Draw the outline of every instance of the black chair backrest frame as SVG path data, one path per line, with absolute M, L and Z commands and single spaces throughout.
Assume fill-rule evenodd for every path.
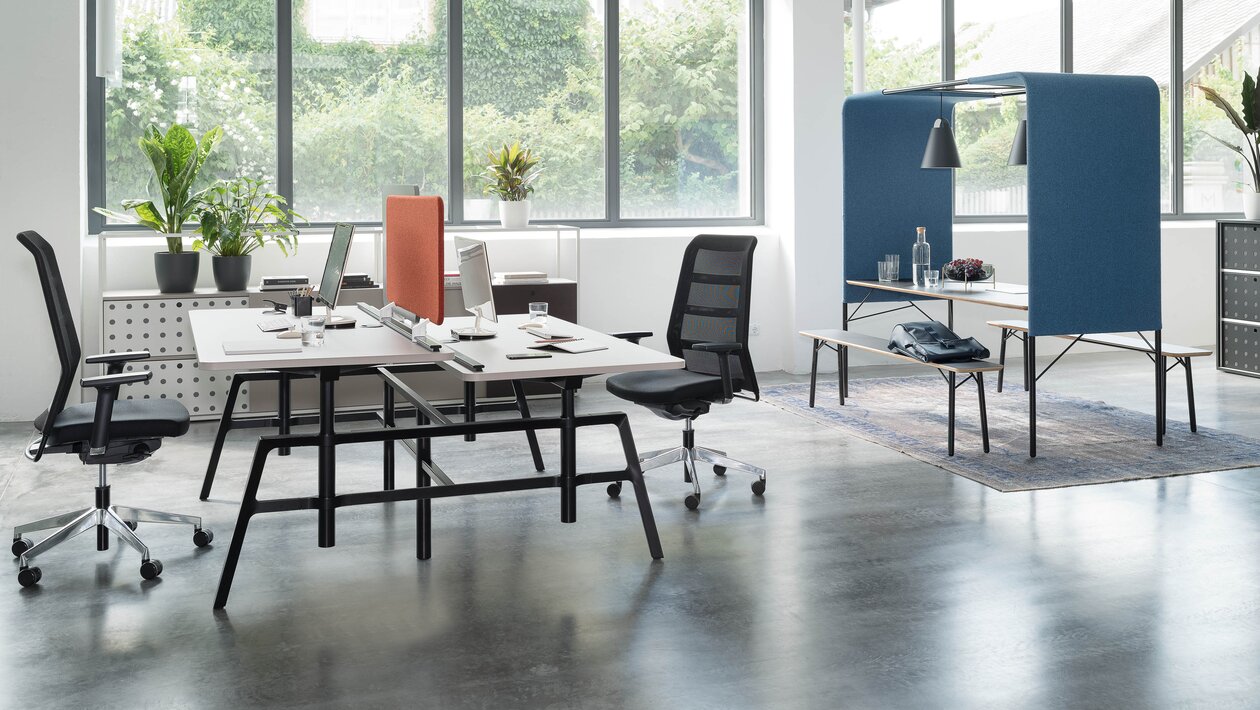
M 671 355 L 685 360 L 687 370 L 712 375 L 720 374 L 719 357 L 728 357 L 734 392 L 745 391 L 760 396 L 748 345 L 753 257 L 757 241 L 754 236 L 699 235 L 691 241 L 685 251 L 667 333 L 667 342 Z M 742 346 L 739 352 L 726 355 L 691 350 L 692 344 L 705 342 L 738 343 Z
M 34 255 L 61 367 L 61 374 L 51 403 L 45 417 L 44 431 L 35 460 L 41 457 L 54 421 L 64 408 L 74 384 L 82 353 L 73 318 L 73 312 L 69 303 L 55 254 L 52 248 L 42 236 L 33 231 L 25 231 L 17 234 L 17 240 Z

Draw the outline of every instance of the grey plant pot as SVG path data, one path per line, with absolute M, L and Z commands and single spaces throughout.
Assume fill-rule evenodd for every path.
M 196 252 L 183 252 L 177 253 L 159 252 L 154 254 L 155 273 L 159 291 L 163 293 L 187 293 L 195 290 L 199 272 L 200 254 Z
M 251 269 L 251 255 L 241 256 L 212 256 L 213 277 L 218 291 L 242 291 L 246 289 Z

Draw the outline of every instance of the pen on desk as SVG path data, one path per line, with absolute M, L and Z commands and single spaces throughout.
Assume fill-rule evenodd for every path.
M 577 338 L 553 338 L 551 339 L 545 339 L 535 340 L 535 344 L 553 343 L 557 343 L 572 342 L 577 340 Z

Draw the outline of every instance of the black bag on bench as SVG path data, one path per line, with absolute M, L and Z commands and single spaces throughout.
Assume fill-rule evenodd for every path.
M 945 363 L 987 358 L 991 353 L 973 337 L 961 338 L 942 323 L 935 321 L 905 323 L 894 326 L 888 346 L 889 350 L 929 363 Z

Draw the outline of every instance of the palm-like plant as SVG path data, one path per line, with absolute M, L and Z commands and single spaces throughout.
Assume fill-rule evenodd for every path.
M 1235 144 L 1213 135 L 1207 135 L 1239 155 L 1247 165 L 1252 179 L 1252 189 L 1260 194 L 1260 92 L 1257 88 L 1257 79 L 1244 71 L 1244 79 L 1241 92 L 1242 111 L 1238 111 L 1216 91 L 1210 87 L 1199 84 L 1194 85 L 1205 94 L 1207 99 L 1221 109 L 1244 137 L 1243 145 Z M 1260 77 L 1260 69 L 1256 74 Z
M 533 154 L 532 149 L 522 148 L 519 141 L 509 146 L 505 144 L 500 151 L 488 150 L 486 171 L 481 178 L 486 181 L 485 192 L 495 195 L 504 201 L 513 202 L 526 200 L 535 189 L 534 184 L 543 171 L 537 167 L 541 159 Z
M 175 122 L 164 136 L 156 125 L 150 125 L 139 141 L 139 145 L 152 166 L 155 179 L 160 189 L 162 204 L 160 209 L 151 199 L 128 199 L 121 202 L 123 208 L 134 212 L 134 216 L 97 207 L 93 210 L 107 217 L 128 223 L 144 225 L 156 232 L 169 235 L 166 239 L 169 253 L 181 253 L 183 249 L 182 228 L 196 211 L 199 197 L 192 189 L 207 158 L 223 136 L 222 127 L 215 127 L 205 132 L 199 143 L 185 127 Z
M 233 180 L 221 180 L 200 194 L 198 214 L 200 237 L 193 241 L 194 251 L 206 251 L 218 256 L 245 256 L 271 242 L 275 243 L 286 256 L 296 248 L 298 231 L 293 223 L 304 220 L 302 216 L 288 209 L 285 198 L 267 190 L 267 183 L 253 178 L 240 178 Z

